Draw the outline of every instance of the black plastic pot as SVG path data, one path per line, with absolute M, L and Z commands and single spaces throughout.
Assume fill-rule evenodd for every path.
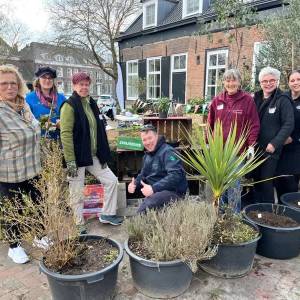
M 283 205 L 279 205 L 268 203 L 263 203 L 259 204 L 254 204 L 246 206 L 243 211 L 246 218 L 250 221 L 255 223 L 260 229 L 262 236 L 261 240 L 258 243 L 257 252 L 258 254 L 269 258 L 282 259 L 289 259 L 298 256 L 300 253 L 300 226 L 296 227 L 285 228 L 279 227 L 275 227 L 259 223 L 251 219 L 248 215 L 250 211 L 270 212 L 277 211 L 277 213 L 291 218 L 299 223 L 300 223 L 300 211 L 295 210 Z
M 94 300 L 98 299 L 105 300 L 112 299 L 114 296 L 117 279 L 119 262 L 121 262 L 123 255 L 123 249 L 120 243 L 114 240 L 94 235 L 80 236 L 80 240 L 96 240 L 105 239 L 114 246 L 118 248 L 119 254 L 116 260 L 106 268 L 96 272 L 93 272 L 80 275 L 64 275 L 52 272 L 44 265 L 43 261 L 40 262 L 40 271 L 46 274 L 52 295 L 52 300 Z
M 167 112 L 159 112 L 159 118 L 167 118 Z
M 293 193 L 289 193 L 283 194 L 280 198 L 281 202 L 285 205 L 293 209 L 300 211 L 300 206 L 295 206 L 290 203 L 295 200 L 296 200 L 300 201 L 300 192 L 295 192 Z
M 144 295 L 154 298 L 172 298 L 180 295 L 186 291 L 190 285 L 193 276 L 191 270 L 186 264 L 179 260 L 167 262 L 158 262 L 145 259 L 138 256 L 131 251 L 128 246 L 128 240 L 125 243 L 125 250 L 129 256 L 132 276 L 135 287 Z
M 248 242 L 236 244 L 220 244 L 218 247 L 218 251 L 216 255 L 212 259 L 203 261 L 200 264 L 201 269 L 210 274 L 218 277 L 227 278 L 237 278 L 245 276 L 251 271 L 258 241 L 261 237 L 260 233 L 257 238 Z M 258 227 L 254 224 L 247 221 L 243 221 L 252 227 L 259 232 Z

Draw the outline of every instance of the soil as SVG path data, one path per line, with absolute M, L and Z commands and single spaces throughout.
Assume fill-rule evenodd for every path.
M 300 224 L 296 221 L 289 217 L 282 215 L 276 214 L 272 212 L 271 212 L 252 211 L 246 214 L 253 220 L 258 223 L 272 226 L 277 227 L 287 228 L 300 226 Z M 258 214 L 261 214 L 261 218 L 258 218 Z
M 118 249 L 105 240 L 87 240 L 78 244 L 79 251 L 78 249 L 79 254 L 62 269 L 58 272 L 61 274 L 66 275 L 77 275 L 89 273 L 99 271 L 110 265 L 118 256 Z
M 151 260 L 151 256 L 147 249 L 146 249 L 141 241 L 129 240 L 128 244 L 129 248 L 132 252 L 138 256 L 143 258 L 146 259 Z

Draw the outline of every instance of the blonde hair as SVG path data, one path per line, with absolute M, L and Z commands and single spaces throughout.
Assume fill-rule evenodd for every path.
M 17 98 L 19 98 L 24 99 L 26 94 L 28 91 L 26 85 L 22 76 L 19 72 L 15 66 L 11 65 L 0 65 L 0 73 L 5 74 L 9 73 L 14 74 L 16 75 L 18 86 L 18 91 Z

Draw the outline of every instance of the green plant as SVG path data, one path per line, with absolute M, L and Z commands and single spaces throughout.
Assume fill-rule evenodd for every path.
M 157 108 L 159 112 L 165 112 L 167 113 L 169 109 L 171 103 L 170 99 L 166 97 L 161 97 L 163 98 L 158 99 L 157 106 Z
M 147 258 L 157 261 L 169 261 L 179 259 L 189 264 L 192 270 L 196 272 L 197 266 L 197 261 L 210 258 L 216 254 L 216 247 L 210 247 L 215 222 L 217 217 L 214 207 L 209 203 L 202 201 L 198 201 L 186 199 L 165 207 L 161 211 L 149 210 L 146 215 L 139 215 L 125 221 L 126 226 L 130 241 L 138 242 L 146 254 Z

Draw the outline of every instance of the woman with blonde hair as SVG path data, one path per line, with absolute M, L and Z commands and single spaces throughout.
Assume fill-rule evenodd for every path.
M 27 194 L 31 194 L 32 200 L 38 201 L 38 192 L 33 185 L 32 180 L 36 179 L 40 171 L 40 147 L 39 143 L 40 137 L 40 131 L 39 122 L 36 120 L 24 98 L 27 89 L 22 77 L 15 67 L 8 65 L 2 65 L 0 68 L 0 160 L 0 202 L 8 201 L 11 197 L 22 201 L 20 192 Z M 8 255 L 15 263 L 25 263 L 29 260 L 24 250 L 20 245 L 18 240 L 19 236 L 18 227 L 13 224 L 4 224 L 4 227 L 11 239 Z

